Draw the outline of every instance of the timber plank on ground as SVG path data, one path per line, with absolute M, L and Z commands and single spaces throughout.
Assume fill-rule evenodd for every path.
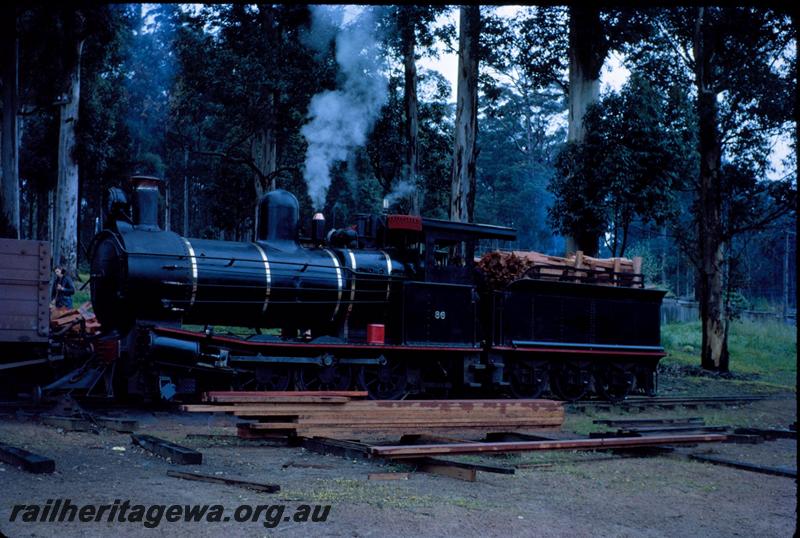
M 55 463 L 52 459 L 0 442 L 0 461 L 20 468 L 28 472 L 36 474 L 51 473 L 55 471 Z
M 151 452 L 162 457 L 170 459 L 173 463 L 182 464 L 202 464 L 202 453 L 170 442 L 165 440 L 148 435 L 132 434 L 131 437 L 134 443 Z
M 111 417 L 94 416 L 93 419 L 98 425 L 122 433 L 132 433 L 137 430 L 139 425 L 137 420 Z
M 788 468 L 767 466 L 737 461 L 719 457 L 695 454 L 690 454 L 688 458 L 707 463 L 722 465 L 763 474 L 793 478 L 797 479 L 797 470 Z
M 680 425 L 686 425 L 690 424 L 705 425 L 705 420 L 701 417 L 688 417 L 686 418 L 631 418 L 609 419 L 598 419 L 592 420 L 593 424 L 604 425 L 615 427 L 636 426 Z
M 280 486 L 275 484 L 266 484 L 227 478 L 199 474 L 168 470 L 167 476 L 189 480 L 225 485 L 230 485 L 265 493 L 276 493 L 280 491 Z
M 402 445 L 382 446 L 370 446 L 369 450 L 372 455 L 399 459 L 435 455 L 493 453 L 568 449 L 587 450 L 637 446 L 672 444 L 693 444 L 703 442 L 721 442 L 726 439 L 726 435 L 712 434 L 704 435 L 669 435 L 626 438 L 577 439 L 571 440 L 485 443 L 438 444 L 407 446 Z
M 60 428 L 66 431 L 86 432 L 91 430 L 93 426 L 88 420 L 81 418 L 64 416 L 48 415 L 41 416 L 41 419 L 43 424 L 54 427 Z
M 737 428 L 733 433 L 745 435 L 759 435 L 768 440 L 781 439 L 797 439 L 797 433 L 795 430 L 774 428 L 770 429 L 758 428 Z

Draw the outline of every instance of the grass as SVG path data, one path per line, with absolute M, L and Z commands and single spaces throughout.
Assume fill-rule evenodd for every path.
M 779 400 L 777 404 L 770 401 L 753 403 L 742 406 L 725 406 L 718 408 L 703 407 L 699 409 L 676 408 L 667 410 L 661 409 L 649 409 L 641 411 L 614 409 L 610 410 L 588 409 L 583 412 L 566 414 L 563 430 L 582 435 L 616 429 L 605 425 L 594 424 L 594 420 L 600 419 L 649 418 L 668 418 L 673 419 L 702 417 L 706 426 L 722 426 L 756 428 L 765 428 L 774 427 L 783 428 L 796 419 L 793 400 Z
M 79 273 L 80 281 L 76 280 L 74 282 L 75 289 L 75 293 L 73 296 L 73 304 L 75 308 L 76 308 L 82 304 L 91 300 L 90 294 L 90 290 L 89 285 L 81 291 L 81 287 L 88 282 L 89 278 L 89 273 Z
M 305 488 L 297 490 L 287 489 L 281 491 L 279 498 L 283 500 L 301 500 L 324 504 L 339 504 L 344 503 L 365 504 L 380 508 L 391 508 L 410 509 L 435 506 L 443 503 L 467 509 L 481 509 L 486 507 L 475 499 L 458 495 L 450 495 L 444 492 L 418 494 L 409 483 L 391 483 L 373 482 L 361 478 L 355 479 L 346 478 L 320 479 L 307 483 Z
M 257 334 L 255 329 L 250 327 L 215 325 L 213 327 L 215 334 L 220 335 L 224 334 L 244 337 L 248 337 Z M 201 332 L 205 329 L 205 325 L 199 325 L 185 324 L 181 327 L 186 330 Z M 281 336 L 281 329 L 269 328 L 271 329 L 261 329 L 261 334 L 264 335 Z
M 730 369 L 734 376 L 731 381 L 760 384 L 766 387 L 772 386 L 777 389 L 796 390 L 797 380 L 797 334 L 794 326 L 777 322 L 734 321 L 731 326 L 729 335 Z M 701 326 L 699 322 L 671 324 L 662 327 L 662 343 L 669 355 L 662 361 L 663 366 L 696 367 L 700 366 Z
M 254 329 L 246 327 L 232 326 L 214 325 L 214 334 L 231 334 L 241 336 L 248 336 L 256 334 Z M 204 330 L 205 326 L 201 325 L 184 324 L 181 328 L 188 330 L 199 332 Z M 279 334 L 279 331 L 263 330 L 261 334 Z

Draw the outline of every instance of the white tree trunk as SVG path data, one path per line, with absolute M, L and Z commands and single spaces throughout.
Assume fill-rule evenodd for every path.
M 75 157 L 76 127 L 79 115 L 80 91 L 80 68 L 83 40 L 79 40 L 76 46 L 76 62 L 68 80 L 66 102 L 61 105 L 59 129 L 58 164 L 55 210 L 54 259 L 56 264 L 63 265 L 70 274 L 77 274 L 78 207 L 78 184 L 79 178 L 78 163 Z
M 254 186 L 258 201 L 268 191 L 276 189 L 276 178 L 273 176 L 267 185 L 262 179 L 274 173 L 277 169 L 277 140 L 272 124 L 260 128 L 253 137 L 251 141 L 251 158 L 258 169 L 260 173 L 254 173 Z M 274 108 L 274 95 L 271 99 Z
M 477 128 L 477 115 L 478 43 L 480 28 L 480 14 L 478 4 L 460 7 L 459 58 L 458 67 L 457 100 L 454 143 L 454 153 L 451 180 L 450 218 L 455 221 L 468 222 L 473 220 L 476 178 L 477 148 L 476 144 Z
M 581 143 L 585 138 L 584 117 L 588 107 L 599 100 L 600 73 L 607 53 L 608 45 L 600 19 L 600 13 L 597 7 L 578 6 L 570 6 L 569 47 L 569 84 L 568 99 L 569 103 L 568 132 L 568 142 Z
M 568 130 L 568 142 L 583 143 L 586 133 L 584 119 L 587 109 L 599 99 L 599 86 L 600 72 L 606 55 L 608 46 L 600 22 L 599 9 L 595 7 L 570 6 L 569 52 Z M 598 249 L 598 237 L 587 235 L 583 237 L 566 237 L 566 255 L 574 254 L 577 250 L 581 250 L 586 254 L 594 256 Z
M 585 138 L 586 133 L 584 123 L 584 117 L 588 107 L 599 100 L 599 78 L 589 78 L 585 70 L 575 58 L 575 54 L 571 54 L 569 66 L 569 95 L 568 130 L 568 142 L 581 143 Z
M 717 37 L 707 26 L 704 18 L 706 13 L 704 7 L 698 7 L 693 44 L 693 52 L 695 59 L 695 82 L 697 89 L 698 151 L 700 157 L 699 206 L 698 233 L 701 258 L 700 277 L 700 311 L 703 330 L 702 335 L 701 366 L 706 369 L 727 372 L 729 368 L 729 358 L 727 342 L 727 314 L 725 310 L 723 272 L 726 256 L 726 243 L 723 234 L 722 212 L 723 208 L 720 170 L 722 150 L 718 121 L 717 93 L 713 88 L 715 48 Z
M 2 55 L 3 67 L 1 75 L 2 79 L 2 128 L 0 132 L 0 186 L 0 236 L 20 239 L 20 197 L 18 159 L 18 122 L 17 117 L 18 95 L 18 43 L 14 30 L 15 18 L 12 11 L 9 18 L 11 28 L 4 31 L 5 35 L 2 40 Z

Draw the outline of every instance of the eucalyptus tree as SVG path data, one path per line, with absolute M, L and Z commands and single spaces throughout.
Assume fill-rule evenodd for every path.
M 660 94 L 640 73 L 634 73 L 619 93 L 612 92 L 587 110 L 584 120 L 586 131 L 583 143 L 569 146 L 559 155 L 556 166 L 558 173 L 549 188 L 554 193 L 556 202 L 550 210 L 551 219 L 562 233 L 574 233 L 578 229 L 607 239 L 607 246 L 612 256 L 624 256 L 628 244 L 630 226 L 635 219 L 640 224 L 656 223 L 663 226 L 675 209 L 674 192 L 681 187 L 681 156 L 692 150 L 683 143 L 681 132 L 670 128 L 667 115 L 670 111 L 667 96 Z
M 770 151 L 778 136 L 791 139 L 795 136 L 796 32 L 788 13 L 770 8 L 742 7 L 704 7 L 653 10 L 651 14 L 656 32 L 651 40 L 631 49 L 630 56 L 658 84 L 689 87 L 694 103 L 693 128 L 696 133 L 695 153 L 698 161 L 696 173 L 691 179 L 692 200 L 691 219 L 675 222 L 673 234 L 696 268 L 698 277 L 697 288 L 703 331 L 701 364 L 704 368 L 722 371 L 729 370 L 726 276 L 730 274 L 730 248 L 733 238 L 743 233 L 761 229 L 794 208 L 796 200 L 796 171 L 777 181 L 766 180 L 771 166 Z
M 83 63 L 85 44 L 91 39 L 91 47 L 104 47 L 115 28 L 113 20 L 117 12 L 113 6 L 78 7 L 64 6 L 56 8 L 33 5 L 19 10 L 18 14 L 22 45 L 20 71 L 21 82 L 20 99 L 24 108 L 45 109 L 57 108 L 58 139 L 53 151 L 56 156 L 56 169 L 53 227 L 50 234 L 53 242 L 53 258 L 56 263 L 62 264 L 73 274 L 77 272 L 78 251 L 79 191 L 78 135 L 81 128 L 79 113 L 85 71 Z
M 479 43 L 481 31 L 480 5 L 466 5 L 459 8 L 459 35 L 456 110 L 450 204 L 450 219 L 456 221 L 471 222 L 474 216 L 476 177 L 478 114 Z
M 195 13 L 185 12 L 175 40 L 179 71 L 175 98 L 172 102 L 170 138 L 172 156 L 170 160 L 174 173 L 187 177 L 184 199 L 197 195 L 192 207 L 208 206 L 214 210 L 197 215 L 196 231 L 206 226 L 227 228 L 237 236 L 245 235 L 252 223 L 256 199 L 268 190 L 297 184 L 304 144 L 298 130 L 305 121 L 309 100 L 315 92 L 335 85 L 335 64 L 332 50 L 318 52 L 308 45 L 311 17 L 308 6 L 298 5 L 208 5 Z M 229 203 L 228 214 L 221 204 L 222 199 Z M 299 198 L 305 204 L 303 188 Z M 189 189 L 189 176 L 195 177 Z
M 419 110 L 417 61 L 423 55 L 436 55 L 434 45 L 436 34 L 433 28 L 437 16 L 449 10 L 444 6 L 425 6 L 408 4 L 388 8 L 388 32 L 387 43 L 402 58 L 403 72 L 403 136 L 404 156 L 401 181 L 408 185 L 407 191 L 410 195 L 410 212 L 415 215 L 420 213 L 419 176 L 420 125 Z
M 18 128 L 18 43 L 16 27 L 16 6 L 10 5 L 2 8 L 3 17 L 2 38 L 0 38 L 0 86 L 1 92 L 0 125 L 0 237 L 20 238 L 20 208 Z

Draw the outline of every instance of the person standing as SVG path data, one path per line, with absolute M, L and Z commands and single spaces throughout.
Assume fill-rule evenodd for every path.
M 63 307 L 72 308 L 73 305 L 72 296 L 75 292 L 74 284 L 68 274 L 67 275 L 64 267 L 58 266 L 55 270 L 56 277 L 51 290 L 51 298 L 56 307 Z

